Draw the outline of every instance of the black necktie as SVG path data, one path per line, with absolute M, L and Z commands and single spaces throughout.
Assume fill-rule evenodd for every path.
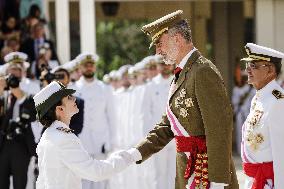
M 12 119 L 13 115 L 13 110 L 16 100 L 17 100 L 15 96 L 13 95 L 11 95 L 9 96 L 10 100 L 9 106 L 7 110 L 7 115 L 9 119 Z

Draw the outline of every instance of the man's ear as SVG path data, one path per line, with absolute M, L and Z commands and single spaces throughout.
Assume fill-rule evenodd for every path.
M 269 66 L 269 74 L 273 74 L 276 73 L 276 68 L 273 64 L 272 66 Z
M 269 77 L 277 77 L 276 70 L 276 68 L 273 64 L 272 66 L 269 66 L 269 70 L 268 73 Z

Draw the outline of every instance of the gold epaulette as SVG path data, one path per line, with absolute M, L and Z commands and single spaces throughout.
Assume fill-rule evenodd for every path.
M 61 127 L 59 127 L 55 129 L 62 131 L 66 133 L 72 133 L 75 131 L 69 128 Z
M 277 90 L 273 90 L 272 93 L 277 99 L 281 99 L 284 98 L 284 94 Z

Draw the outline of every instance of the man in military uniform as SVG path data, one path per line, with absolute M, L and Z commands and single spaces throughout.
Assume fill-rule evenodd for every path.
M 248 83 L 252 85 L 256 90 L 256 93 L 252 100 L 250 112 L 242 128 L 242 156 L 244 172 L 247 176 L 244 189 L 260 189 L 273 188 L 278 189 L 283 188 L 284 184 L 283 176 L 284 172 L 283 156 L 284 154 L 283 148 L 284 140 L 284 129 L 283 125 L 284 121 L 283 113 L 284 107 L 284 91 L 276 80 L 281 71 L 281 62 L 284 57 L 284 54 L 273 49 L 250 43 L 248 43 L 245 47 L 248 57 L 241 60 L 246 61 L 246 70 L 248 74 Z
M 224 188 L 237 189 L 238 185 L 232 158 L 232 141 L 233 115 L 231 106 L 222 77 L 214 64 L 202 56 L 198 50 L 193 46 L 191 31 L 187 21 L 182 18 L 183 10 L 178 10 L 155 21 L 147 25 L 143 26 L 142 31 L 151 36 L 152 40 L 151 46 L 156 45 L 156 54 L 161 55 L 166 64 L 176 64 L 175 77 L 171 85 L 166 110 L 166 114 L 162 116 L 161 120 L 142 142 L 129 151 L 137 161 L 137 163 L 141 163 L 147 159 L 152 155 L 162 149 L 175 137 L 177 153 L 176 189 L 195 188 Z

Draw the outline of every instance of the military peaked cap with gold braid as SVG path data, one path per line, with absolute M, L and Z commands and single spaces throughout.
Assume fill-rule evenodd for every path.
M 277 99 L 284 99 L 284 94 L 277 90 L 273 90 L 272 93 Z
M 183 12 L 182 10 L 178 10 L 174 12 L 160 18 L 153 22 L 142 27 L 142 31 L 151 37 L 152 43 L 150 44 L 150 48 L 154 45 L 161 36 L 163 33 L 167 31 L 177 23 L 183 20 L 182 17 Z

